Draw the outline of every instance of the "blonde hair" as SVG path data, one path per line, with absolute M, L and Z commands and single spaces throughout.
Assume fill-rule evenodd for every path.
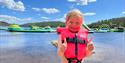
M 79 17 L 83 18 L 83 16 L 82 11 L 81 13 L 78 9 L 74 9 L 72 10 L 68 13 L 67 13 L 66 17 L 66 21 L 70 19 L 72 17 Z

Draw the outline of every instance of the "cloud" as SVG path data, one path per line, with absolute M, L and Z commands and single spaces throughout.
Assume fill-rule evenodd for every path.
M 96 2 L 98 0 L 88 0 L 88 2 Z
M 31 18 L 26 18 L 22 19 L 22 21 L 29 21 L 33 19 Z
M 92 16 L 96 14 L 97 13 L 85 13 L 82 15 L 87 16 Z
M 25 11 L 25 9 L 24 4 L 20 1 L 16 2 L 13 0 L 0 0 L 0 5 L 1 5 L 8 8 L 9 9 L 15 10 L 18 11 Z
M 0 20 L 3 21 L 20 21 L 22 19 L 12 16 L 4 15 L 0 15 Z
M 87 5 L 88 0 L 68 0 L 68 2 L 72 2 L 77 4 L 75 5 Z
M 46 17 L 41 17 L 43 21 L 62 21 L 63 22 L 64 21 L 64 17 L 53 19 Z
M 88 0 L 78 0 L 77 3 L 77 5 L 88 5 Z
M 55 18 L 57 19 L 53 19 L 53 21 L 59 21 L 64 22 L 66 20 L 63 18 Z
M 125 11 L 123 11 L 122 14 L 125 14 Z
M 70 2 L 76 2 L 76 0 L 67 0 Z
M 4 15 L 0 15 L 0 21 L 3 21 L 11 23 L 19 22 L 20 23 L 29 21 L 28 22 L 33 19 L 31 18 L 23 18 L 23 19 L 15 17 L 15 16 Z
M 68 13 L 65 13 L 62 17 L 52 20 L 55 21 L 60 21 L 65 22 L 66 14 Z M 85 16 L 91 16 L 96 15 L 96 13 L 90 12 L 82 14 Z
M 84 5 L 82 6 L 87 5 L 88 5 L 89 2 L 96 2 L 96 0 L 68 0 L 68 2 L 71 2 L 76 4 L 77 5 Z
M 45 17 L 44 16 L 40 18 L 47 20 L 46 19 L 48 20 L 49 19 L 51 18 Z
M 47 13 L 48 14 L 53 14 L 61 12 L 57 9 L 55 8 L 31 8 L 36 11 L 37 11 L 41 12 L 39 11 Z
M 39 8 L 31 8 L 36 11 L 41 11 L 41 9 Z
M 66 12 L 63 16 L 62 14 L 62 17 L 54 19 L 53 21 L 58 21 L 65 22 L 66 14 L 67 14 Z
M 52 8 L 47 8 L 49 9 L 45 8 L 42 8 L 43 11 L 49 14 L 52 14 L 60 12 L 58 9 Z

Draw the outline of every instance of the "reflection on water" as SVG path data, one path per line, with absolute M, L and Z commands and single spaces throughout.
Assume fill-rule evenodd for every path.
M 4 34 L 1 39 L 2 39 L 0 44 L 1 48 L 4 47 L 15 47 L 13 48 L 25 45 L 24 42 L 25 42 L 25 38 L 21 35 L 15 34 L 14 33 L 12 37 L 12 35 L 8 36 L 10 35 L 6 36 L 8 35 L 4 36 Z
M 56 54 L 56 49 L 51 43 L 52 40 L 56 40 L 58 36 L 57 35 L 56 33 L 21 33 L 17 32 L 11 33 L 13 32 L 0 31 L 0 63 L 59 63 L 59 60 Z M 123 37 L 125 36 L 125 33 L 95 33 L 90 35 L 94 37 L 94 39 L 93 39 L 95 46 L 95 51 L 96 53 L 92 56 L 90 58 L 86 58 L 85 63 L 121 63 L 125 62 L 124 58 L 125 58 L 125 49 L 124 45 L 123 45 L 125 41 Z
M 37 63 L 41 62 L 42 63 L 42 62 L 47 63 L 58 63 L 59 60 L 56 55 L 56 48 L 53 46 L 52 46 L 50 42 L 53 40 L 57 39 L 57 37 L 56 33 L 21 33 L 17 32 L 19 33 L 15 32 L 17 33 L 4 32 L 4 34 L 2 30 L 1 32 L 3 33 L 0 33 L 0 63 Z M 47 60 L 50 59 L 50 61 Z
M 125 59 L 125 45 L 124 47 L 125 42 L 125 38 L 123 37 L 125 37 L 125 33 L 115 33 L 111 32 L 113 33 L 95 33 L 93 34 L 94 38 L 94 41 L 93 39 L 95 46 L 95 54 L 85 60 L 85 63 L 124 63 L 125 62 L 124 57 Z

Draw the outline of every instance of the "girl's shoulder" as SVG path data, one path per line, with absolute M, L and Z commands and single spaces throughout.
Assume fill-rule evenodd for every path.
M 56 32 L 60 34 L 62 32 L 66 30 L 66 28 L 64 27 L 57 27 Z
M 80 32 L 84 33 L 88 33 L 88 30 L 86 28 L 82 28 L 81 27 Z

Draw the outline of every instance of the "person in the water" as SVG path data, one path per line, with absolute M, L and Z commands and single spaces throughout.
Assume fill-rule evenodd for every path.
M 71 10 L 66 16 L 66 23 L 65 21 L 66 27 L 62 28 L 63 27 L 57 28 L 57 31 L 59 35 L 59 39 L 57 49 L 58 47 L 57 52 L 58 55 L 61 59 L 61 63 L 81 63 L 84 59 L 85 57 L 91 55 L 92 53 L 92 49 L 93 51 L 94 47 L 91 39 L 89 42 L 88 37 L 88 30 L 86 30 L 86 29 L 82 27 L 83 21 L 83 14 L 77 9 L 73 9 L 75 10 Z

